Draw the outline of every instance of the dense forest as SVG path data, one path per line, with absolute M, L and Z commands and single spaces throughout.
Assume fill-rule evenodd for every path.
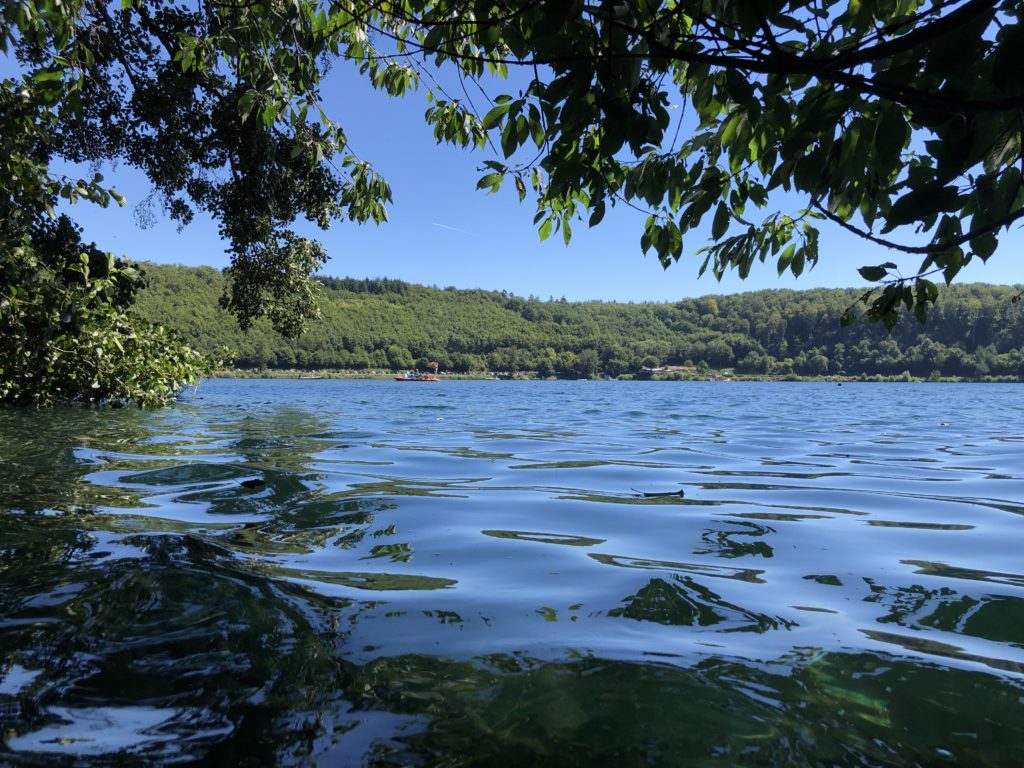
M 857 289 L 767 290 L 662 303 L 573 302 L 520 297 L 503 292 L 427 287 L 389 279 L 364 280 L 323 278 L 322 317 L 298 340 L 283 339 L 261 322 L 245 333 L 217 303 L 224 286 L 222 274 L 212 269 L 145 264 L 148 289 L 141 292 L 137 309 L 144 317 L 178 330 L 195 348 L 213 353 L 225 345 L 236 352 L 235 365 L 241 368 L 403 370 L 438 361 L 443 370 L 456 373 L 532 371 L 544 376 L 578 377 L 636 374 L 644 367 L 683 365 L 753 374 L 817 376 L 821 375 L 945 377 L 1021 377 L 1024 373 L 1024 304 L 1013 301 L 1021 288 L 977 284 L 957 285 L 944 289 L 923 326 L 907 315 L 889 334 L 880 323 L 859 322 L 842 328 L 839 317 L 860 295 Z

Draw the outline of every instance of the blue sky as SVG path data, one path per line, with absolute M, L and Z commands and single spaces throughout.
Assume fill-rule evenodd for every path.
M 860 266 L 896 260 L 908 275 L 914 272 L 920 258 L 906 259 L 823 222 L 819 265 L 798 279 L 777 276 L 774 263 L 759 264 L 745 282 L 732 274 L 719 283 L 709 274 L 696 279 L 701 259 L 693 253 L 706 242 L 707 231 L 691 232 L 684 241 L 683 259 L 665 271 L 653 254 L 644 257 L 639 247 L 644 215 L 621 207 L 611 210 L 599 226 L 591 231 L 580 221 L 567 248 L 558 233 L 542 244 L 532 223 L 534 211 L 529 198 L 521 205 L 511 187 L 491 196 L 475 189 L 479 165 L 491 155 L 437 145 L 422 116 L 427 106 L 422 91 L 397 100 L 373 91 L 351 67 L 339 62 L 323 90 L 330 113 L 344 126 L 353 150 L 389 179 L 395 198 L 388 223 L 378 226 L 339 222 L 329 232 L 299 226 L 325 244 L 331 259 L 324 271 L 331 276 L 388 277 L 425 284 L 499 290 L 573 300 L 670 301 L 685 297 L 768 288 L 850 287 L 864 284 L 855 270 Z M 146 230 L 138 227 L 132 207 L 150 191 L 143 176 L 124 166 L 102 169 L 107 179 L 130 199 L 127 209 L 101 209 L 81 203 L 69 211 L 99 246 L 135 259 L 191 265 L 225 266 L 228 260 L 214 222 L 200 216 L 181 232 L 166 219 Z M 1019 228 L 1002 236 L 1000 248 L 987 265 L 970 265 L 957 282 L 1017 283 L 1024 281 L 1020 261 L 1024 238 Z

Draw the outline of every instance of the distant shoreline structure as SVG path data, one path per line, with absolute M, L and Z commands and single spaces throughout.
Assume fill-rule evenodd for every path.
M 1019 377 L 993 376 L 979 378 L 955 377 L 925 378 L 902 375 L 884 376 L 876 375 L 841 376 L 837 375 L 815 377 L 798 375 L 774 376 L 736 373 L 732 370 L 712 371 L 691 370 L 667 367 L 654 374 L 626 375 L 614 377 L 603 374 L 590 379 L 549 377 L 543 378 L 532 371 L 501 372 L 445 373 L 443 379 L 451 381 L 573 381 L 616 382 L 637 381 L 658 383 L 679 382 L 728 382 L 733 383 L 754 382 L 829 383 L 833 384 L 854 383 L 1023 383 Z M 250 369 L 228 368 L 211 372 L 210 378 L 243 378 L 309 380 L 374 380 L 387 381 L 404 378 L 397 372 L 381 369 L 366 370 L 322 369 L 312 372 L 299 369 Z

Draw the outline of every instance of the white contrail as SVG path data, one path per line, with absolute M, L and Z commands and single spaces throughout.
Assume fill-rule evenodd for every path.
M 450 230 L 469 235 L 473 234 L 465 230 L 436 222 L 432 222 L 433 226 L 445 229 Z

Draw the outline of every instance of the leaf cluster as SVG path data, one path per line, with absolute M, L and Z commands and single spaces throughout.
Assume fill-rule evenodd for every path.
M 164 326 L 144 321 L 130 310 L 143 279 L 142 271 L 78 241 L 78 233 L 63 216 L 32 240 L 35 245 L 0 255 L 0 402 L 19 405 L 52 405 L 61 403 L 161 405 L 167 403 L 185 384 L 193 382 L 213 367 L 215 360 L 184 345 Z
M 973 259 L 987 260 L 996 250 L 1000 233 L 1024 215 L 1022 142 L 1024 9 L 1014 0 L 843 2 L 836 0 L 664 0 L 539 3 L 528 0 L 398 0 L 367 9 L 368 23 L 381 34 L 401 41 L 400 51 L 454 67 L 486 88 L 494 83 L 485 77 L 520 67 L 531 75 L 522 90 L 495 94 L 479 119 L 469 103 L 456 115 L 428 115 L 440 137 L 466 145 L 490 145 L 500 157 L 485 162 L 478 187 L 496 192 L 505 177 L 513 177 L 522 198 L 532 186 L 541 240 L 560 230 L 567 242 L 576 219 L 597 226 L 610 206 L 625 205 L 648 212 L 639 244 L 667 266 L 680 259 L 688 233 L 711 231 L 700 272 L 748 274 L 755 263 L 773 260 L 779 271 L 798 275 L 818 262 L 818 228 L 824 219 L 876 244 L 921 257 L 920 267 L 910 275 L 869 270 L 879 288 L 862 297 L 868 316 L 892 327 L 900 306 L 922 319 L 937 296 L 928 276 L 939 273 L 947 284 Z M 441 125 L 477 119 L 486 136 L 452 133 Z
M 17 151 L 29 173 L 45 178 L 54 159 L 83 163 L 126 162 L 144 172 L 154 190 L 138 209 L 140 224 L 154 219 L 154 205 L 184 226 L 201 210 L 216 219 L 233 260 L 225 300 L 245 324 L 266 315 L 286 333 L 296 333 L 315 314 L 311 276 L 317 260 L 284 256 L 297 240 L 291 226 L 302 217 L 324 229 L 338 219 L 384 222 L 391 193 L 387 183 L 349 149 L 344 131 L 325 114 L 319 95 L 328 60 L 366 36 L 318 3 L 130 1 L 114 6 L 107 2 L 35 0 L 6 6 L 1 40 L 18 58 L 25 75 L 3 82 L 9 100 L 27 92 L 24 111 L 34 152 Z M 72 185 L 60 192 L 71 202 L 83 196 L 104 203 L 94 185 Z M 268 264 L 286 267 L 291 275 L 271 288 L 258 285 L 269 272 Z M 398 89 L 392 67 L 374 81 L 381 87 Z M 2 115 L 5 136 L 15 130 L 13 115 Z M 45 143 L 34 140 L 43 127 L 51 134 Z

